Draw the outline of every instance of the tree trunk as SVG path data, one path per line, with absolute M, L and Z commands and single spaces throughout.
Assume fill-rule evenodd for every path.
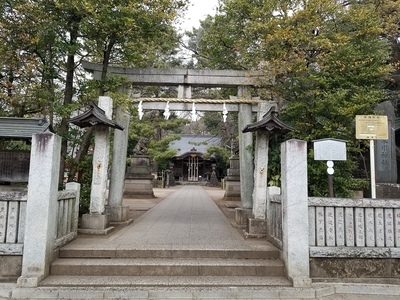
M 73 84 L 75 65 L 74 57 L 76 53 L 74 49 L 77 42 L 78 35 L 79 29 L 80 18 L 76 18 L 71 21 L 70 41 L 69 42 L 70 50 L 68 54 L 66 66 L 66 79 L 63 105 L 67 106 L 72 103 L 73 93 Z M 61 150 L 60 171 L 59 184 L 62 185 L 63 183 L 65 167 L 65 162 L 67 154 L 68 139 L 67 138 L 69 126 L 67 120 L 71 117 L 66 115 L 62 117 L 60 129 L 60 134 L 62 138 Z

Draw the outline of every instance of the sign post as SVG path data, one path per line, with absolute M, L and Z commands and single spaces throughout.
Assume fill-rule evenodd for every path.
M 376 199 L 376 179 L 375 172 L 376 174 L 375 163 L 375 151 L 374 140 L 388 140 L 388 120 L 387 116 L 369 115 L 356 115 L 356 139 L 370 139 L 370 165 L 371 193 L 371 198 Z
M 328 185 L 329 191 L 329 197 L 334 197 L 333 178 L 334 171 L 333 167 L 334 165 L 334 161 L 347 160 L 346 151 L 346 141 L 337 139 L 327 138 L 325 139 L 315 140 L 313 141 L 314 147 L 314 160 L 326 160 L 327 162 Z

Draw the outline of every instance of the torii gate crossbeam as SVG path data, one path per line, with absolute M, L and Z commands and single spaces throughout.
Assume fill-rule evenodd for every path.
M 109 66 L 107 72 L 124 77 L 130 80 L 134 85 L 155 86 L 176 86 L 183 85 L 205 87 L 222 87 L 255 86 L 260 75 L 252 71 L 222 70 L 206 70 L 184 69 L 165 69 L 143 68 L 130 68 L 113 66 Z M 83 61 L 82 65 L 85 70 L 91 73 L 93 73 L 94 79 L 101 79 L 102 65 L 85 61 Z

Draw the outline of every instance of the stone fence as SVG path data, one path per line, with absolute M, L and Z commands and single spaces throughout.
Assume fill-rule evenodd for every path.
M 22 255 L 24 237 L 26 220 L 27 188 L 21 189 L 12 189 L 0 190 L 0 255 Z M 77 233 L 79 206 L 79 197 L 80 185 L 76 183 L 67 183 L 65 191 L 58 191 L 58 198 L 57 225 L 57 234 L 55 242 L 55 247 L 61 247 L 76 237 Z
M 2 265 L 2 269 L 0 273 L 0 278 L 13 278 L 21 274 L 21 270 L 24 242 L 26 223 L 26 212 L 28 197 L 28 192 L 26 188 L 15 188 L 3 187 L 0 191 L 0 253 Z M 61 247 L 70 241 L 76 238 L 78 226 L 79 201 L 80 185 L 76 183 L 67 183 L 66 190 L 58 192 L 57 201 L 57 217 L 56 236 L 54 242 L 54 249 Z
M 58 248 L 63 246 L 69 242 L 77 237 L 78 229 L 79 208 L 80 188 L 80 184 L 72 182 L 66 184 L 66 191 L 58 191 L 57 228 L 57 234 L 55 242 L 55 247 Z
M 50 264 L 56 255 L 57 249 L 77 237 L 80 184 L 76 183 L 67 183 L 65 191 L 58 191 L 58 182 L 61 147 L 61 137 L 51 133 L 33 134 L 30 158 L 30 168 L 28 189 L 18 188 L 2 187 L 0 194 L 0 279 L 10 280 L 18 278 L 17 283 L 21 286 L 37 286 L 40 281 L 48 275 Z
M 400 258 L 400 201 L 392 199 L 361 199 L 339 198 L 326 198 L 308 197 L 308 206 L 309 257 L 360 258 Z M 268 223 L 268 238 L 273 244 L 282 249 L 282 207 L 281 198 L 279 194 L 269 192 L 268 203 L 269 208 L 267 217 Z M 280 188 L 272 187 L 276 190 Z
M 307 145 L 305 141 L 297 140 L 289 140 L 281 145 L 282 189 L 270 186 L 267 190 L 266 214 L 267 230 L 267 239 L 282 250 L 282 257 L 284 261 L 288 278 L 292 280 L 294 286 L 304 286 L 310 284 L 310 278 L 355 278 L 359 277 L 380 278 L 400 278 L 400 221 L 400 199 L 370 199 L 324 198 L 308 197 L 307 184 Z
M 7 187 L 0 190 L 0 255 L 22 255 L 25 229 L 27 198 L 27 188 L 19 189 L 11 189 Z
M 335 198 L 309 198 L 308 202 L 309 210 L 309 233 L 310 257 L 332 257 L 341 258 L 345 257 L 370 258 L 400 258 L 400 201 L 391 199 L 357 199 Z

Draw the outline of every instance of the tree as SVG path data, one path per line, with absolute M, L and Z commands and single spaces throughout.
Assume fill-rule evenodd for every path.
M 149 155 L 152 160 L 158 165 L 158 170 L 160 171 L 168 169 L 168 165 L 170 161 L 176 154 L 176 150 L 169 149 L 169 143 L 180 138 L 177 134 L 182 126 L 188 122 L 188 120 L 183 118 L 178 118 L 175 114 L 171 114 L 170 118 L 166 121 L 160 111 L 152 111 L 146 112 L 142 119 L 138 121 L 138 113 L 136 108 L 132 107 L 131 113 L 133 121 L 130 124 L 129 146 L 128 153 Z
M 220 8 L 220 14 L 202 23 L 201 35 L 196 42 L 200 64 L 208 64 L 212 67 L 218 66 L 218 59 L 225 65 L 231 64 L 237 68 L 252 69 L 263 74 L 258 84 L 267 89 L 263 99 L 276 101 L 283 120 L 294 127 L 295 131 L 288 136 L 303 139 L 310 142 L 316 139 L 329 137 L 348 140 L 349 160 L 337 166 L 335 179 L 343 183 L 343 189 L 337 191 L 339 195 L 346 195 L 359 159 L 365 149 L 360 141 L 355 140 L 354 125 L 355 114 L 372 114 L 376 105 L 385 98 L 385 83 L 393 69 L 390 63 L 390 43 L 386 29 L 398 21 L 397 9 L 399 5 L 390 0 L 382 1 L 333 1 L 327 0 L 305 1 L 288 1 L 226 0 Z M 311 195 L 324 195 L 328 190 L 320 184 L 322 167 L 313 162 L 310 155 L 309 183 Z
M 173 52 L 178 40 L 172 25 L 179 11 L 184 10 L 185 2 L 181 0 L 166 0 L 146 1 L 130 0 L 118 1 L 68 0 L 64 1 L 52 0 L 31 1 L 27 0 L 5 0 L 1 10 L 0 23 L 2 37 L 5 42 L 1 47 L 1 61 L 0 78 L 2 90 L 0 92 L 0 107 L 4 109 L 4 114 L 14 116 L 47 115 L 58 133 L 63 137 L 62 156 L 66 158 L 70 133 L 67 121 L 71 113 L 94 99 L 99 95 L 115 92 L 122 82 L 106 74 L 109 63 L 120 63 L 131 66 L 154 66 L 165 64 L 167 55 Z M 87 79 L 78 66 L 83 58 L 101 62 L 103 66 L 103 72 L 99 84 L 87 84 Z M 84 141 L 90 141 L 90 130 L 84 137 Z M 64 166 L 60 167 L 60 175 L 64 174 Z

